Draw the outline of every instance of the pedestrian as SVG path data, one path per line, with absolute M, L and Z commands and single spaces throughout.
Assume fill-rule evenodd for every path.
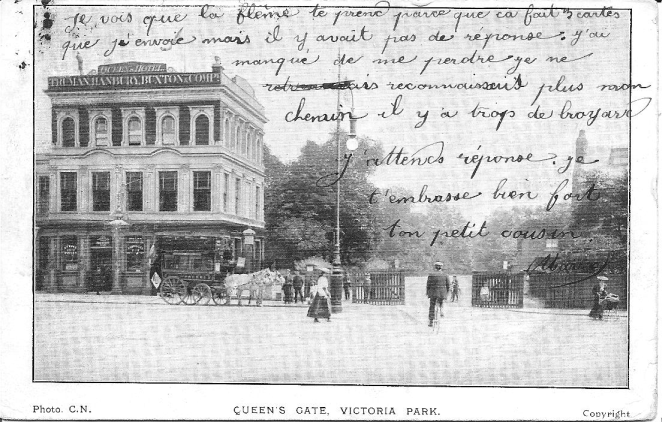
M 311 293 L 311 288 L 313 284 L 312 276 L 309 274 L 305 279 L 304 295 L 309 304 L 310 303 Z
M 345 300 L 349 300 L 350 298 L 350 291 L 351 283 L 349 274 L 345 271 L 343 283 L 343 287 L 345 295 Z
M 453 276 L 451 284 L 451 302 L 456 302 L 459 298 L 459 284 L 456 276 Z
M 161 256 L 155 253 L 151 261 L 149 278 L 152 283 L 151 295 L 155 297 L 158 293 L 158 288 L 162 279 Z
M 430 300 L 429 311 L 429 326 L 432 327 L 435 316 L 435 307 L 438 302 L 441 308 L 441 312 L 440 316 L 443 316 L 443 301 L 447 298 L 450 288 L 449 276 L 443 272 L 444 263 L 439 262 L 435 262 L 434 267 L 434 272 L 430 273 L 427 280 L 427 295 Z
M 104 275 L 102 271 L 101 265 L 97 265 L 93 277 L 93 287 L 95 288 L 97 296 L 98 295 L 100 295 L 100 290 L 105 283 L 104 282 Z
M 593 298 L 593 306 L 590 311 L 589 316 L 594 319 L 603 319 L 603 311 L 604 311 L 602 302 L 607 296 L 606 286 L 605 282 L 609 279 L 604 276 L 597 276 L 598 283 L 592 288 Z
M 368 300 L 372 298 L 373 295 L 371 278 L 370 273 L 366 273 L 363 284 L 364 296 L 364 301 L 368 303 Z
M 299 299 L 300 300 L 302 304 L 304 301 L 302 292 L 302 288 L 304 284 L 304 281 L 298 271 L 294 271 L 293 283 L 294 295 L 294 303 L 298 303 L 297 302 L 298 297 Z
M 292 296 L 293 278 L 289 271 L 289 269 L 286 275 L 284 283 L 282 287 L 282 288 L 284 295 L 284 303 L 288 304 L 292 303 Z
M 330 296 L 328 289 L 328 280 L 326 276 L 330 271 L 325 268 L 321 268 L 322 273 L 317 281 L 317 286 L 314 298 L 308 310 L 307 316 L 313 318 L 315 323 L 319 323 L 319 318 L 326 318 L 329 323 L 331 314 L 328 297 L 329 298 Z

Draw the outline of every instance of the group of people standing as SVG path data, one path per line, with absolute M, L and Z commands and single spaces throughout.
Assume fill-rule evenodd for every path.
M 316 291 L 316 288 L 319 284 L 319 278 L 315 283 L 312 278 L 302 276 L 298 270 L 292 271 L 288 270 L 284 277 L 285 281 L 282 287 L 284 303 L 288 304 L 301 302 L 304 303 L 304 298 L 309 299 L 313 299 Z M 345 272 L 343 280 L 343 287 L 345 300 L 350 300 L 350 295 L 351 283 L 349 275 Z M 321 270 L 323 276 L 325 271 L 329 272 L 331 271 L 325 268 Z
M 304 302 L 304 297 L 309 297 L 312 284 L 311 280 L 306 280 L 300 275 L 298 271 L 290 272 L 289 269 L 285 277 L 285 281 L 282 287 L 285 303 L 291 303 Z M 305 285 L 305 296 L 302 290 Z

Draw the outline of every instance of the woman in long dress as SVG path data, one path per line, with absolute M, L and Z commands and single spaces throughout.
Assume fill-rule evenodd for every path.
M 595 285 L 592 290 L 594 300 L 593 301 L 593 306 L 589 314 L 590 317 L 594 319 L 603 319 L 603 305 L 601 302 L 607 295 L 606 286 L 605 282 L 609 279 L 604 276 L 597 276 L 598 284 Z
M 331 315 L 329 301 L 330 294 L 328 288 L 328 280 L 326 276 L 330 271 L 325 268 L 321 268 L 322 273 L 317 281 L 317 290 L 313 301 L 308 310 L 308 317 L 314 318 L 314 322 L 319 322 L 319 318 L 326 318 L 330 323 L 330 317 Z

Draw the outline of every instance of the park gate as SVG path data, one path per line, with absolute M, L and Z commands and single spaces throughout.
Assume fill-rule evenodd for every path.
M 386 271 L 373 271 L 369 273 L 350 273 L 349 275 L 352 286 L 352 302 L 379 305 L 405 305 L 405 278 L 404 271 L 400 270 L 397 271 L 391 270 Z
M 588 274 L 576 273 L 572 274 L 560 273 L 531 273 L 529 280 L 529 293 L 530 297 L 546 308 L 588 309 L 593 306 L 594 294 L 592 289 L 598 282 L 594 274 Z M 627 274 L 617 274 L 607 273 L 608 279 L 606 288 L 608 292 L 619 295 L 620 301 L 618 306 L 621 310 L 627 308 L 628 286 Z
M 497 272 L 493 273 L 479 272 L 474 272 L 472 276 L 472 306 L 481 307 L 504 308 L 523 308 L 523 303 L 524 273 Z

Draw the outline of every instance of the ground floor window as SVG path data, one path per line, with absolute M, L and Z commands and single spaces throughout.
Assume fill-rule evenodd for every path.
M 74 271 L 78 270 L 78 240 L 77 236 L 63 236 L 61 239 L 61 253 L 62 271 Z
M 126 253 L 127 271 L 134 272 L 142 270 L 144 265 L 144 244 L 142 236 L 126 236 Z

